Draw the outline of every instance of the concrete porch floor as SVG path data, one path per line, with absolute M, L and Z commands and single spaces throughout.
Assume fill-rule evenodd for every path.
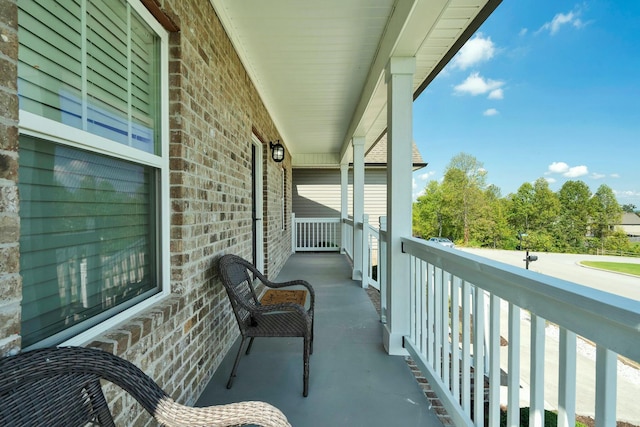
M 276 280 L 283 281 L 303 278 L 315 286 L 316 300 L 314 351 L 310 359 L 309 397 L 302 397 L 302 338 L 264 338 L 255 340 L 251 353 L 242 357 L 233 387 L 228 391 L 226 384 L 239 343 L 239 339 L 227 355 L 196 404 L 202 406 L 250 400 L 267 401 L 282 410 L 292 425 L 298 427 L 333 426 L 337 427 L 380 426 L 442 426 L 403 357 L 386 355 L 382 345 L 382 327 L 375 309 L 366 292 L 356 282 L 351 280 L 350 266 L 344 254 L 306 253 L 292 255 Z

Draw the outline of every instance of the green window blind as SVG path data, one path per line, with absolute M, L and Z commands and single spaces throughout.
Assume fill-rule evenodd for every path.
M 149 153 L 159 154 L 160 130 L 160 39 L 127 2 L 122 0 L 21 0 L 19 4 L 19 92 L 21 109 L 95 134 Z
M 151 168 L 56 144 L 22 134 L 20 138 L 20 170 L 21 254 L 20 267 L 23 278 L 22 339 L 25 347 L 48 338 L 55 344 L 76 330 L 86 328 L 87 322 L 94 324 L 159 291 L 158 285 L 155 236 L 156 222 L 151 206 L 155 206 L 155 171 Z

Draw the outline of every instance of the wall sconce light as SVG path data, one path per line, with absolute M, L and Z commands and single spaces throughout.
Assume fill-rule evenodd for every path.
M 284 148 L 282 144 L 281 145 L 280 140 L 277 140 L 275 144 L 272 142 L 269 143 L 272 151 L 272 159 L 276 162 L 278 163 L 283 161 L 284 157 Z

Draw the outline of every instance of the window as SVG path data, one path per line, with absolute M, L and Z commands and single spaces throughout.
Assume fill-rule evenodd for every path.
M 21 273 L 23 278 L 22 331 L 23 346 L 56 344 L 161 292 L 166 269 L 160 257 L 164 247 L 162 206 L 168 198 L 165 181 L 168 169 L 164 147 L 167 131 L 162 125 L 166 110 L 166 76 L 167 34 L 137 1 L 111 0 L 19 0 L 19 41 L 18 86 L 20 105 L 20 136 L 19 179 L 21 227 Z

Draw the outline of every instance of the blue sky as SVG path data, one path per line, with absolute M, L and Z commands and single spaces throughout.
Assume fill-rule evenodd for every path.
M 515 192 L 523 182 L 532 182 L 541 177 L 549 180 L 552 191 L 558 191 L 566 180 L 583 180 L 594 192 L 602 183 L 611 187 L 621 204 L 632 203 L 640 209 L 640 0 L 591 0 L 578 3 L 565 1 L 504 0 L 494 13 L 414 103 L 414 138 L 424 159 L 429 165 L 414 174 L 414 197 L 423 189 L 428 181 L 441 179 L 452 157 L 461 152 L 473 155 L 487 170 L 487 183 L 499 186 L 503 196 Z

